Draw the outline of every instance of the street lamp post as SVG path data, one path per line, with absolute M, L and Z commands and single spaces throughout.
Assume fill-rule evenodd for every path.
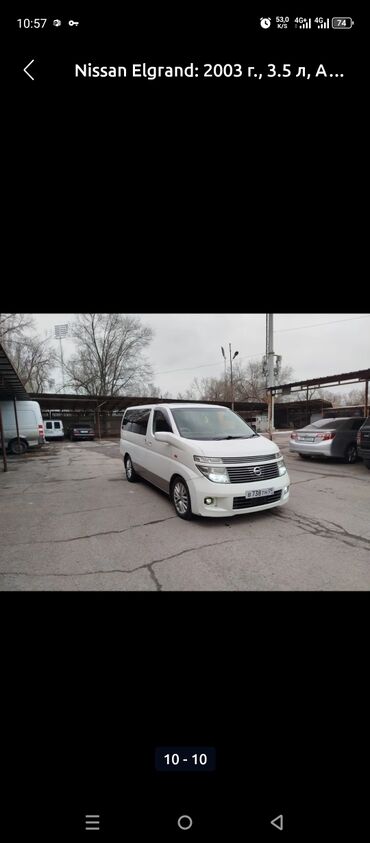
M 235 358 L 239 353 L 237 350 L 232 357 L 231 343 L 229 343 L 230 368 L 230 378 L 231 396 L 231 400 L 232 410 L 234 410 L 234 403 L 233 380 L 233 376 L 232 363 Z M 226 357 L 225 352 L 223 347 L 221 347 L 222 354 L 224 359 L 225 371 L 225 397 L 226 395 Z
M 223 347 L 221 347 L 222 355 L 224 359 L 224 400 L 226 400 L 227 388 L 227 381 L 226 362 L 226 357 L 225 352 Z
M 230 368 L 230 376 L 231 398 L 231 403 L 233 411 L 234 409 L 234 403 L 233 380 L 233 374 L 232 363 L 235 358 L 239 353 L 237 350 L 232 357 L 231 343 L 229 343 Z M 224 358 L 225 364 L 225 388 L 226 386 L 226 358 L 223 346 L 221 348 L 222 354 Z
M 231 347 L 231 343 L 229 343 L 230 365 L 230 372 L 231 394 L 231 409 L 234 410 L 234 397 L 233 378 L 233 374 L 232 363 L 235 358 L 239 353 L 238 351 L 235 352 L 233 356 L 232 357 Z

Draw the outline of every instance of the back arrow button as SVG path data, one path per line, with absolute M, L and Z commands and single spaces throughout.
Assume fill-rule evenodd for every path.
M 279 815 L 271 821 L 271 825 L 280 830 L 283 830 L 283 815 Z
M 34 61 L 34 59 L 32 59 L 23 69 L 23 70 L 29 78 L 33 81 L 35 81 L 33 76 L 28 72 L 28 69 Z

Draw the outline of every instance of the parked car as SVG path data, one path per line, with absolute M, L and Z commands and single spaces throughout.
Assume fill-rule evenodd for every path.
M 19 454 L 24 453 L 27 449 L 43 445 L 45 441 L 43 420 L 39 403 L 35 401 L 23 400 L 16 401 L 19 435 L 19 444 L 18 439 L 14 406 L 13 401 L 1 401 L 0 406 L 3 424 L 5 445 L 8 451 L 13 454 Z
M 44 420 L 45 433 L 45 437 L 47 440 L 64 438 L 64 431 L 63 422 L 60 420 Z
M 89 424 L 80 424 L 69 428 L 67 435 L 71 441 L 78 440 L 94 440 L 95 436 L 95 431 L 93 427 Z
M 366 467 L 370 470 L 370 416 L 368 416 L 360 428 L 357 434 L 357 450 L 358 456 L 362 458 Z
M 193 514 L 216 517 L 227 517 L 264 510 L 283 505 L 288 501 L 290 480 L 281 454 L 277 445 L 254 432 L 248 424 L 230 409 L 221 406 L 180 403 L 137 406 L 126 409 L 121 423 L 120 452 L 124 463 L 127 480 L 132 483 L 141 476 L 169 494 L 178 517 L 189 520 Z
M 354 463 L 357 459 L 357 433 L 365 418 L 357 416 L 353 417 L 329 418 L 321 419 L 291 433 L 289 450 L 298 454 L 303 458 L 309 458 L 313 456 L 328 458 L 342 458 L 348 463 Z

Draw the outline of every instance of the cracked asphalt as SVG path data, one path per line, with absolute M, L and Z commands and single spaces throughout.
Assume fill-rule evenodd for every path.
M 117 439 L 98 442 L 53 442 L 23 457 L 10 457 L 8 473 L 0 472 L 0 591 L 84 590 L 161 591 L 370 590 L 370 473 L 360 462 L 350 467 L 339 462 L 302 461 L 297 455 L 288 453 L 288 434 L 275 434 L 285 456 L 292 484 L 290 502 L 283 508 L 225 519 L 195 519 L 187 523 L 177 518 L 166 495 L 144 482 L 129 485 L 125 478 Z

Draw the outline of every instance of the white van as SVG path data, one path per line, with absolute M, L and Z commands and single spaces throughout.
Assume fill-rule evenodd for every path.
M 276 444 L 254 432 L 245 421 L 228 408 L 216 405 L 172 403 L 131 407 L 126 409 L 121 425 L 120 451 L 125 467 L 127 480 L 132 483 L 141 476 L 168 493 L 180 518 L 190 519 L 192 514 L 219 517 L 256 512 L 285 504 L 288 500 L 290 480 L 281 454 Z
M 47 440 L 52 439 L 57 439 L 64 438 L 64 429 L 62 420 L 44 420 L 45 433 L 45 437 Z
M 20 448 L 18 442 L 15 414 L 13 401 L 0 401 L 0 408 L 2 416 L 5 444 L 10 453 L 14 454 L 23 453 L 29 448 L 35 447 L 44 444 L 45 440 L 44 431 L 44 425 L 40 407 L 37 401 L 19 400 L 16 402 L 19 432 Z

